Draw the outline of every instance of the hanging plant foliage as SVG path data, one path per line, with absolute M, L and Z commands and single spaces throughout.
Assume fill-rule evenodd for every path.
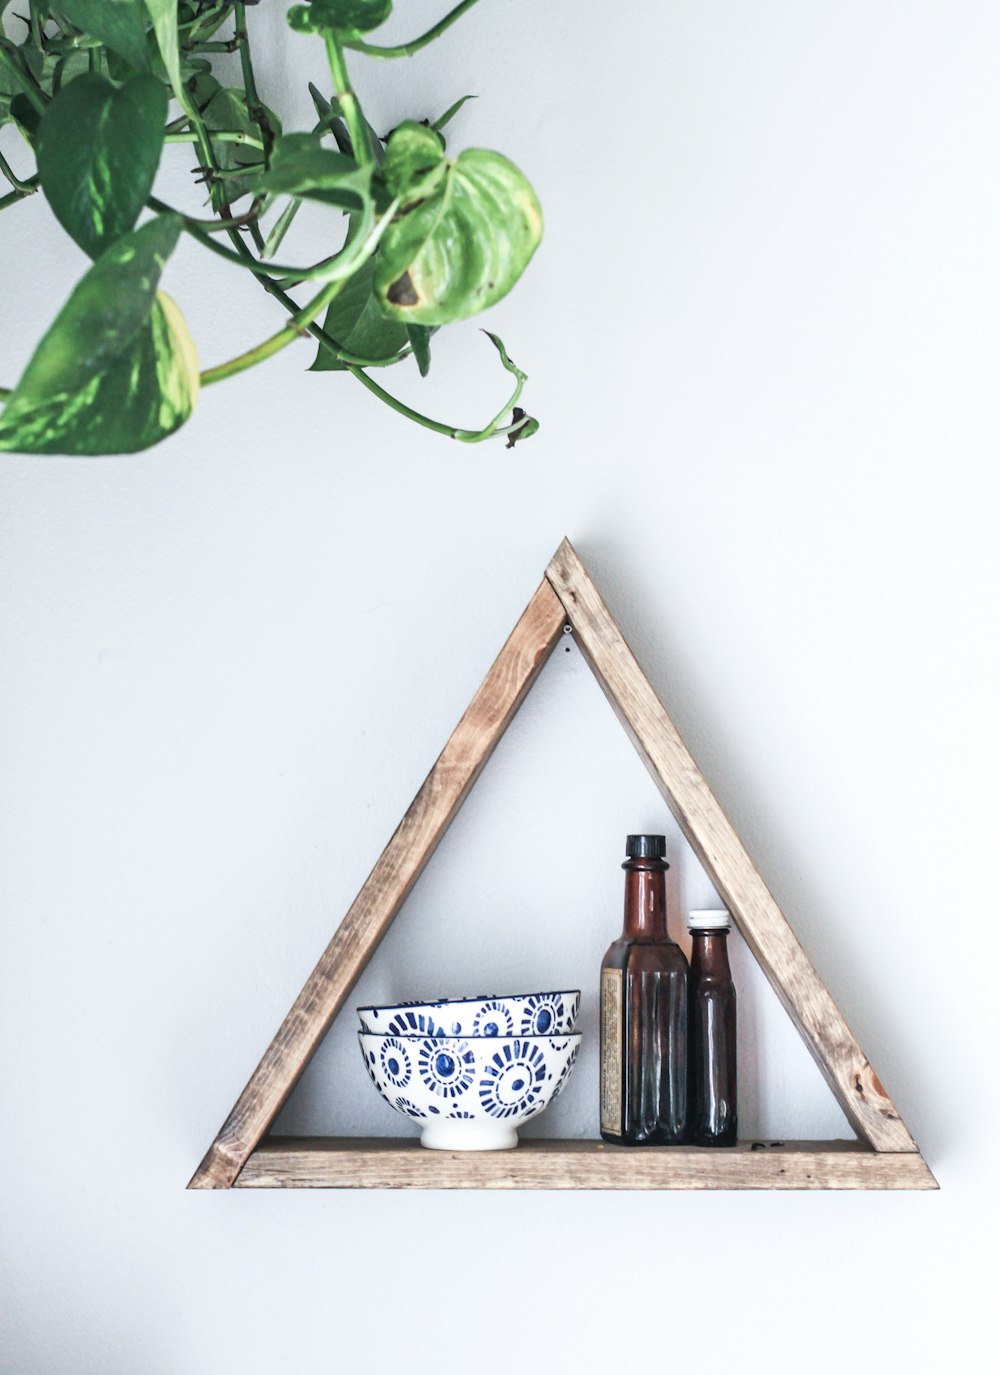
M 307 334 L 315 339 L 314 372 L 348 373 L 383 403 L 422 427 L 468 443 L 503 435 L 509 446 L 535 433 L 539 424 L 518 405 L 526 379 L 495 335 L 489 334 L 513 390 L 490 422 L 469 429 L 437 420 L 394 397 L 382 381 L 384 369 L 405 363 L 428 375 L 435 330 L 486 310 L 512 289 L 541 241 L 542 219 L 538 198 L 524 174 L 503 154 L 474 147 L 451 154 L 443 131 L 470 97 L 462 95 L 440 117 L 407 120 L 382 139 L 366 116 L 346 70 L 349 52 L 385 61 L 409 55 L 441 37 L 477 0 L 461 0 L 424 34 L 402 44 L 378 45 L 370 35 L 390 16 L 393 0 L 314 0 L 288 9 L 290 27 L 321 43 L 329 66 L 328 91 L 309 85 L 316 118 L 307 128 L 285 130 L 279 113 L 261 98 L 245 4 L 222 0 L 25 0 L 23 19 L 9 11 L 0 42 L 0 126 L 11 124 L 21 136 L 21 152 L 0 153 L 0 209 L 10 209 L 41 191 L 59 225 L 92 261 L 31 356 L 16 387 L 0 390 L 0 451 L 80 455 L 136 452 L 170 435 L 191 416 L 200 389 L 260 364 Z M 178 306 L 160 289 L 160 275 L 182 233 L 219 259 L 219 295 L 229 296 L 228 272 L 251 273 L 279 309 L 275 332 L 226 361 L 198 371 L 194 346 Z M 166 148 L 179 143 L 191 149 L 202 205 L 184 211 L 160 199 L 155 184 Z M 284 262 L 302 203 L 311 202 L 328 223 L 329 249 L 315 262 Z M 241 80 L 216 70 L 212 65 L 229 53 L 238 55 Z

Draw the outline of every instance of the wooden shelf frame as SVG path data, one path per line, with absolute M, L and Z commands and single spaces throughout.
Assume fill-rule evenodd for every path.
M 568 540 L 562 541 L 539 586 L 189 1183 L 189 1188 L 272 1187 L 785 1188 L 937 1188 L 936 1182 L 882 1084 L 725 815 Z M 265 1139 L 265 1134 L 403 903 L 567 626 L 691 846 L 810 1051 L 860 1140 L 855 1143 L 749 1143 L 724 1151 L 691 1148 L 617 1149 L 602 1142 L 526 1141 L 514 1151 L 487 1153 L 428 1152 L 411 1141 L 332 1138 L 292 1141 Z
M 423 1149 L 415 1138 L 268 1138 L 252 1153 L 234 1185 L 243 1188 L 538 1189 L 712 1190 L 831 1189 L 936 1189 L 936 1181 L 918 1152 L 876 1152 L 856 1142 L 744 1142 L 724 1150 L 692 1147 L 637 1148 L 617 1147 L 601 1141 L 526 1139 L 514 1150 L 490 1152 L 446 1152 Z

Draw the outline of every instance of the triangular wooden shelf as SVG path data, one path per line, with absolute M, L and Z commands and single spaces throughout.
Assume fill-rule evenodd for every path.
M 744 849 L 568 540 L 562 541 L 538 588 L 190 1182 L 189 1188 L 267 1187 L 676 1188 L 879 1188 L 934 1189 L 938 1185 L 865 1055 Z M 731 1149 L 674 1147 L 629 1149 L 594 1141 L 530 1140 L 510 1152 L 452 1153 L 422 1149 L 416 1139 L 311 1138 L 299 1140 L 263 1138 L 525 697 L 567 625 L 695 853 L 811 1052 L 859 1138 L 856 1142 L 744 1142 Z

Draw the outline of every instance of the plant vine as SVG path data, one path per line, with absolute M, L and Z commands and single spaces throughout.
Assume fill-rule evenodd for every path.
M 475 430 L 440 422 L 406 404 L 371 374 L 409 359 L 427 376 L 435 331 L 487 308 L 506 294 L 522 274 L 542 237 L 541 211 L 533 189 L 518 168 L 500 153 L 470 147 L 451 157 L 443 131 L 469 97 L 461 97 L 436 119 L 406 120 L 381 139 L 370 125 L 348 71 L 349 54 L 387 61 L 411 55 L 438 39 L 477 2 L 461 0 L 426 32 L 403 44 L 380 45 L 368 38 L 390 15 L 393 0 L 308 0 L 287 10 L 290 27 L 323 43 L 329 74 L 329 91 L 309 85 L 316 120 L 305 130 L 289 131 L 260 95 L 244 2 L 217 0 L 22 0 L 29 10 L 0 31 L 0 127 L 13 126 L 36 163 L 25 171 L 8 151 L 0 151 L 0 211 L 42 192 L 57 221 L 92 260 L 12 389 L 0 387 L 0 450 L 30 453 L 93 454 L 135 452 L 158 442 L 189 420 L 200 390 L 258 365 L 305 336 L 317 343 L 311 370 L 346 372 L 386 406 L 417 425 L 467 444 L 504 436 L 509 446 L 536 433 L 539 424 L 518 405 L 526 380 L 495 333 L 486 332 L 512 382 L 510 394 L 488 423 Z M 182 312 L 160 288 L 161 273 L 182 234 L 238 270 L 249 272 L 286 315 L 281 328 L 224 362 L 201 369 Z M 208 214 L 186 215 L 153 193 L 162 152 L 168 143 L 192 146 L 195 176 L 206 188 Z M 331 250 L 319 261 L 295 264 L 276 261 L 303 202 L 318 206 L 329 217 Z M 223 85 L 217 59 L 239 56 L 239 84 Z

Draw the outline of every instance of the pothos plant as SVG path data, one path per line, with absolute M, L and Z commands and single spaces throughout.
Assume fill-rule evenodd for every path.
M 467 96 L 432 120 L 407 120 L 380 138 L 367 119 L 347 73 L 348 51 L 386 60 L 410 55 L 439 37 L 477 1 L 462 0 L 427 32 L 402 45 L 378 46 L 366 36 L 389 17 L 393 0 L 315 0 L 289 8 L 288 23 L 325 46 L 330 88 L 309 87 L 316 118 L 309 129 L 288 132 L 259 94 L 243 2 L 211 0 L 22 0 L 24 33 L 0 34 L 0 125 L 14 125 L 34 155 L 36 170 L 16 172 L 0 151 L 0 172 L 11 185 L 0 201 L 6 210 L 40 189 L 59 224 L 93 261 L 37 347 L 14 390 L 0 389 L 0 450 L 42 454 L 106 454 L 142 451 L 176 430 L 192 414 L 200 388 L 253 367 L 308 333 L 317 343 L 312 370 L 348 373 L 389 407 L 419 425 L 468 444 L 505 435 L 509 446 L 534 434 L 539 425 L 517 405 L 526 379 L 495 334 L 488 334 L 514 387 L 498 414 L 479 430 L 461 429 L 418 412 L 390 393 L 374 375 L 410 356 L 426 376 L 434 331 L 485 309 L 509 292 L 539 244 L 543 225 L 538 200 L 524 175 L 501 153 L 473 148 L 449 157 L 443 130 Z M 242 354 L 200 372 L 191 336 L 177 306 L 159 287 L 161 272 L 183 233 L 233 267 L 250 273 L 286 314 L 280 329 Z M 167 143 L 191 144 L 197 177 L 207 186 L 207 214 L 196 218 L 175 209 L 152 193 L 160 158 Z M 330 214 L 329 251 L 320 261 L 298 264 L 274 260 L 304 200 Z M 219 54 L 238 54 L 241 81 L 225 86 L 211 66 Z

